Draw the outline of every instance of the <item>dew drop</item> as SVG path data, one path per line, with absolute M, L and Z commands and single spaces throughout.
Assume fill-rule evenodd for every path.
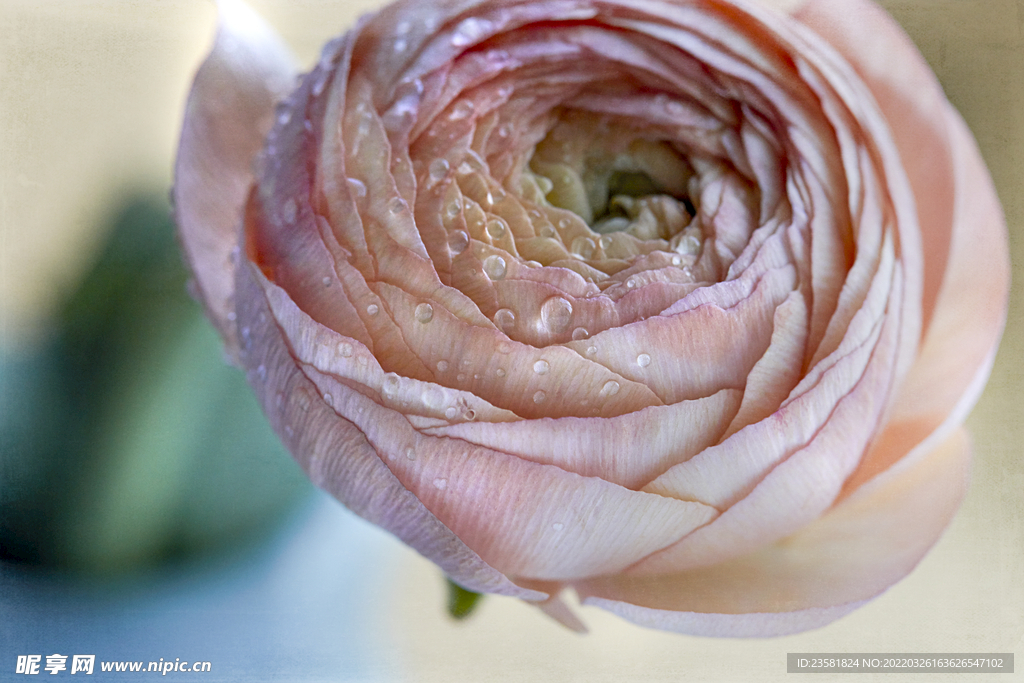
M 651 356 L 645 353 L 643 353 L 637 356 L 636 362 L 641 368 L 645 368 L 649 366 L 651 362 Z
M 367 357 L 361 355 L 357 357 L 357 362 L 362 366 L 367 366 L 369 362 Z
M 410 447 L 405 449 L 405 457 L 411 461 L 416 459 L 416 455 L 413 448 Z
M 573 330 L 572 335 L 572 340 L 577 341 L 583 340 L 589 337 L 589 333 L 588 330 L 582 327 L 578 327 Z
M 349 191 L 354 198 L 359 199 L 364 198 L 367 193 L 367 189 L 364 183 L 360 179 L 350 177 L 345 180 L 349 190 Z
M 388 373 L 383 377 L 382 388 L 383 392 L 388 395 L 393 395 L 398 392 L 400 385 L 400 379 L 398 375 L 394 373 Z
M 496 373 L 497 377 L 501 378 L 506 376 L 506 371 L 502 368 L 497 368 Z
M 469 244 L 470 240 L 468 234 L 464 231 L 459 230 L 452 233 L 448 239 L 448 244 L 450 252 L 454 255 L 458 255 L 465 251 Z
M 293 198 L 289 198 L 283 205 L 282 210 L 282 216 L 286 223 L 293 224 L 297 217 L 297 203 Z
M 446 158 L 435 158 L 429 165 L 428 169 L 429 179 L 432 184 L 435 184 L 445 179 L 449 173 L 450 165 Z
M 265 380 L 267 377 L 267 369 L 264 364 L 260 364 L 257 369 L 257 374 L 261 380 Z
M 400 54 L 404 52 L 408 48 L 408 44 L 406 40 L 402 38 L 399 38 L 394 41 L 393 47 L 396 54 Z
M 590 237 L 580 236 L 573 239 L 570 248 L 573 255 L 584 260 L 590 259 L 593 255 L 595 250 L 595 243 Z
M 439 387 L 431 387 L 422 393 L 422 400 L 427 407 L 434 410 L 439 409 L 444 404 L 445 398 L 444 392 Z
M 633 289 L 637 287 L 638 283 L 637 278 L 631 277 L 626 280 L 625 285 L 628 289 Z
M 499 329 L 507 334 L 514 329 L 516 320 L 514 312 L 506 308 L 502 308 L 495 313 L 494 320 Z
M 548 361 L 542 359 L 535 362 L 533 366 L 534 372 L 539 375 L 544 375 L 548 373 L 550 368 Z
M 414 313 L 416 320 L 420 323 L 425 324 L 430 322 L 433 317 L 433 308 L 431 304 L 427 303 L 421 303 L 416 306 Z
M 607 250 L 612 244 L 612 238 L 606 235 L 599 237 L 598 244 L 602 249 Z
M 542 304 L 540 313 L 542 324 L 550 330 L 557 333 L 566 330 L 570 324 L 573 311 L 571 303 L 567 300 L 561 297 L 551 297 Z
M 389 200 L 387 204 L 387 209 L 393 216 L 403 212 L 407 207 L 405 200 L 396 196 Z
M 473 17 L 469 17 L 461 22 L 456 29 L 456 31 L 451 40 L 452 45 L 458 47 L 466 46 L 480 39 L 493 28 L 490 21 Z
M 352 356 L 354 351 L 353 347 L 350 343 L 344 342 L 346 343 L 339 344 L 338 349 L 339 354 L 344 358 L 348 358 Z
M 447 371 L 449 369 L 449 365 L 448 361 L 444 360 L 439 360 L 436 365 L 437 370 L 442 373 Z
M 538 404 L 543 402 L 546 398 L 546 393 L 541 390 L 534 393 L 533 398 L 534 403 Z
M 379 306 L 376 304 L 369 304 L 366 309 L 367 313 L 372 316 L 376 315 L 379 311 Z
M 677 267 L 681 265 L 682 261 L 682 260 L 681 256 L 677 255 L 676 255 L 671 258 L 671 265 Z
M 558 221 L 558 227 L 563 230 L 569 227 L 570 223 L 569 219 L 565 218 L 563 218 Z
M 613 396 L 619 392 L 620 386 L 618 382 L 613 380 L 610 380 L 604 384 L 599 394 L 602 398 L 607 398 Z
M 476 416 L 476 411 L 472 409 L 468 409 L 462 415 L 463 419 L 468 420 L 466 421 L 471 421 L 475 420 Z
M 451 420 L 455 418 L 458 414 L 458 410 L 452 406 L 446 409 L 445 414 L 446 419 Z
M 494 218 L 487 222 L 486 230 L 492 239 L 499 239 L 506 234 L 507 226 L 506 222 L 500 218 Z
M 596 354 L 598 350 L 596 346 L 590 346 L 586 349 L 586 353 L 588 356 L 592 356 Z
M 500 280 L 506 275 L 506 263 L 503 257 L 496 255 L 492 255 L 483 260 L 483 269 L 486 275 L 492 280 Z
M 497 132 L 498 136 L 502 138 L 507 138 L 511 133 L 511 128 L 509 124 L 504 123 L 499 126 Z
M 329 406 L 333 407 L 333 398 L 331 394 L 330 393 L 326 393 L 324 394 L 323 395 L 323 399 L 325 403 Z
M 328 287 L 331 285 L 332 281 L 330 277 L 326 276 L 322 278 L 322 282 L 323 286 Z
M 434 487 L 440 490 L 443 490 L 447 488 L 447 483 L 446 479 L 442 478 L 434 478 L 433 483 Z
M 467 100 L 460 100 L 454 104 L 448 116 L 449 120 L 455 121 L 462 120 L 470 116 L 474 111 L 474 107 L 472 103 Z
M 462 209 L 462 204 L 459 199 L 455 199 L 448 205 L 447 210 L 449 217 L 454 218 L 459 214 Z
M 552 524 L 552 529 L 556 531 L 560 531 L 563 530 L 564 526 L 562 523 L 557 522 Z

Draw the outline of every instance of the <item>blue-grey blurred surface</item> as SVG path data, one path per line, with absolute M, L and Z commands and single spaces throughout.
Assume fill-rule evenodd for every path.
M 379 637 L 386 615 L 382 605 L 391 592 L 395 547 L 375 529 L 320 493 L 289 518 L 266 545 L 167 567 L 125 581 L 73 580 L 8 564 L 0 564 L 0 640 L 3 644 L 0 680 L 31 680 L 15 674 L 16 654 L 40 654 L 44 665 L 48 654 L 68 655 L 68 670 L 57 675 L 70 676 L 72 654 L 95 654 L 94 680 L 133 680 L 152 677 L 156 674 L 101 673 L 100 661 L 155 661 L 159 660 L 210 661 L 210 673 L 168 672 L 168 678 L 181 681 L 340 681 L 404 680 L 397 669 L 400 661 Z

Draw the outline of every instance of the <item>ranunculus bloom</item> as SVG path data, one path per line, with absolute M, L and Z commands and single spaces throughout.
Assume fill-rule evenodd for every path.
M 284 442 L 314 481 L 359 514 L 400 537 L 467 589 L 521 597 L 575 628 L 580 624 L 558 596 L 568 586 L 582 599 L 644 625 L 694 634 L 752 636 L 788 633 L 823 625 L 877 595 L 909 572 L 950 522 L 968 483 L 969 445 L 960 424 L 984 385 L 1003 325 L 1008 287 L 1007 246 L 1000 208 L 974 141 L 912 44 L 890 18 L 866 0 L 814 0 L 790 3 L 732 0 L 409 0 L 361 19 L 296 86 L 286 50 L 249 11 L 224 1 L 220 34 L 189 99 L 177 170 L 176 207 L 183 243 L 203 301 Z

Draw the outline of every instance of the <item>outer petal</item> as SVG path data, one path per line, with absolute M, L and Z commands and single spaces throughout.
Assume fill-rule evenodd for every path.
M 1006 227 L 995 191 L 972 135 L 956 111 L 949 104 L 929 67 L 899 26 L 877 6 L 865 0 L 809 0 L 794 15 L 833 45 L 852 65 L 871 90 L 889 122 L 916 198 L 925 251 L 924 298 L 925 331 L 919 354 L 896 399 L 890 423 L 846 485 L 846 494 L 895 462 L 911 448 L 930 436 L 934 445 L 963 420 L 979 396 L 990 371 L 1005 321 L 1009 288 L 1009 266 Z
M 184 253 L 195 275 L 198 292 L 209 316 L 225 340 L 230 356 L 237 350 L 237 337 L 233 320 L 234 267 L 231 254 L 238 246 L 243 206 L 254 177 L 251 165 L 271 126 L 274 103 L 293 86 L 295 70 L 291 56 L 273 31 L 239 0 L 219 0 L 219 28 L 213 49 L 198 71 L 188 100 L 175 170 L 174 205 Z
M 316 387 L 301 371 L 273 317 L 259 281 L 261 277 L 253 268 L 239 268 L 238 273 L 239 319 L 248 331 L 243 337 L 240 356 L 267 414 L 284 442 L 317 485 L 322 486 L 355 513 L 390 532 L 440 566 L 454 581 L 471 590 L 509 595 L 540 602 L 548 597 L 545 593 L 517 586 L 486 563 L 447 528 L 392 474 L 360 430 L 334 413 L 320 398 Z
M 873 598 L 911 571 L 948 525 L 967 490 L 970 450 L 967 435 L 961 428 L 935 449 L 925 454 L 911 467 L 885 474 L 855 492 L 823 517 L 778 544 L 749 555 L 711 567 L 655 577 L 612 576 L 579 583 L 575 586 L 584 603 L 603 607 L 642 625 L 691 634 L 744 637 L 784 635 L 822 626 Z

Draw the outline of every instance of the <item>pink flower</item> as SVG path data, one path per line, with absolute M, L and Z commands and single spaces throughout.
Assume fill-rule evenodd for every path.
M 521 597 L 573 628 L 582 627 L 559 596 L 563 588 L 641 625 L 703 635 L 766 636 L 816 628 L 851 611 L 905 576 L 937 540 L 963 498 L 968 478 L 969 442 L 960 424 L 984 386 L 1003 325 L 1008 295 L 1007 243 L 1001 210 L 973 139 L 912 44 L 888 16 L 866 0 L 750 1 L 585 0 L 404 2 L 386 7 L 325 48 L 321 62 L 295 86 L 287 51 L 249 10 L 224 0 L 220 33 L 190 96 L 177 168 L 176 209 L 184 247 L 207 311 L 252 384 L 278 433 L 313 481 L 438 564 L 454 581 L 471 590 Z

